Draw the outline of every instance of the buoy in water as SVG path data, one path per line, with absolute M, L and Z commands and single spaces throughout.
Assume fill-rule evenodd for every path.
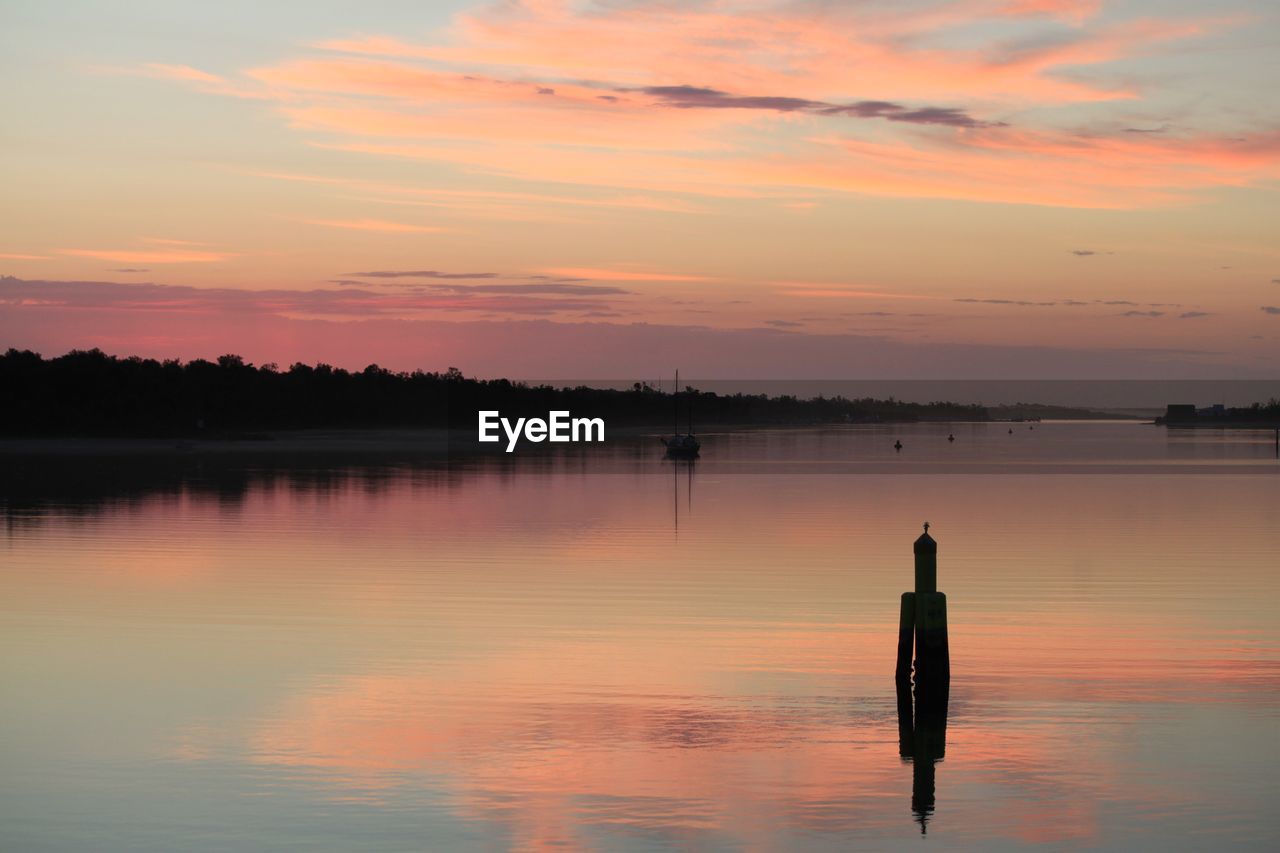
M 894 446 L 895 451 L 899 451 L 900 452 L 903 446 L 900 440 L 896 440 Z

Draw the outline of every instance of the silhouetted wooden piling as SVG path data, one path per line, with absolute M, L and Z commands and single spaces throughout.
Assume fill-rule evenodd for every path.
M 915 679 L 917 705 L 921 707 L 931 706 L 945 701 L 949 683 L 949 649 L 945 594 L 938 592 L 917 595 L 915 642 L 916 646 Z
M 900 617 L 897 662 L 895 674 L 895 679 L 900 687 L 905 686 L 909 689 L 911 680 L 916 614 L 916 597 L 914 592 L 904 592 L 901 597 Z
M 915 590 L 916 594 L 925 593 L 932 593 L 937 591 L 937 544 L 927 532 L 929 526 L 927 521 L 924 526 L 925 532 L 913 543 L 913 548 L 915 567 Z
M 928 705 L 946 701 L 946 694 L 949 683 L 949 649 L 946 598 L 937 588 L 937 543 L 928 533 L 929 525 L 926 521 L 924 533 L 913 543 L 915 591 L 902 594 L 900 614 L 898 652 L 895 678 L 900 684 L 910 679 L 913 646 L 914 650 L 914 679 L 917 705 Z
M 929 525 L 926 521 L 923 534 L 913 543 L 915 591 L 903 593 L 901 598 L 896 676 L 900 757 L 913 763 L 912 810 L 923 834 L 935 807 L 935 763 L 945 756 L 947 710 L 949 697 L 949 650 L 946 596 L 937 590 L 937 543 L 928 533 Z M 914 686 L 911 675 L 914 646 Z

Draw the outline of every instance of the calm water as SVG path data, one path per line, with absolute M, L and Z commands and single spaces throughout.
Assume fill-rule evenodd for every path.
M 587 453 L 445 463 L 375 458 L 352 464 L 309 458 L 287 467 L 268 457 L 80 460 L 6 483 L 7 522 L 0 559 L 0 849 L 15 850 L 662 848 L 741 849 L 1013 849 L 1044 842 L 1057 849 L 1276 849 L 1280 844 L 1280 624 L 1280 467 L 1270 433 L 1171 432 L 1137 424 L 1002 425 L 798 430 L 709 436 L 695 466 L 660 461 L 653 439 L 624 440 Z M 934 766 L 935 806 L 912 809 L 916 766 L 900 757 L 893 675 L 898 596 L 912 584 L 911 543 L 927 518 L 939 543 L 939 587 L 949 595 L 953 673 L 943 759 Z

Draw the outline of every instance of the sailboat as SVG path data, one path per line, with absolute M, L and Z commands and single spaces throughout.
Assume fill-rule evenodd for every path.
M 666 448 L 666 457 L 676 459 L 692 459 L 699 457 L 700 443 L 694 436 L 692 426 L 692 399 L 690 399 L 688 418 L 688 432 L 681 435 L 678 430 L 679 400 L 679 378 L 677 369 L 673 397 L 674 416 L 673 421 L 673 435 L 669 438 L 664 437 L 660 439 Z

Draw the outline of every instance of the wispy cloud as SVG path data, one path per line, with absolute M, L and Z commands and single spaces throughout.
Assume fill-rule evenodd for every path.
M 152 63 L 124 67 L 112 66 L 96 66 L 93 70 L 99 74 L 126 75 L 179 82 L 189 85 L 204 93 L 247 99 L 274 100 L 276 95 L 257 86 L 235 81 L 228 77 L 183 64 Z
M 1268 314 L 1275 315 L 1280 315 L 1280 307 L 1274 306 L 1261 306 L 1260 310 Z
M 453 273 L 434 270 L 379 270 L 377 271 L 355 272 L 344 273 L 344 275 L 368 278 L 393 279 L 403 278 L 452 279 L 491 279 L 497 277 L 499 273 L 491 272 L 469 272 Z
M 482 215 L 489 218 L 504 218 L 510 210 L 545 211 L 548 206 L 557 206 L 635 210 L 669 213 L 701 213 L 704 209 L 683 199 L 632 194 L 620 195 L 612 192 L 574 195 L 559 193 L 471 188 L 445 188 L 433 186 L 419 186 L 404 182 L 386 182 L 330 175 L 246 170 L 243 174 L 283 181 L 327 185 L 365 194 L 366 199 L 377 202 L 446 208 L 451 211 Z
M 414 291 L 381 292 L 349 288 L 304 290 L 208 288 L 148 283 L 26 280 L 0 276 L 0 305 L 15 307 L 35 305 L 72 310 L 115 308 L 154 313 L 219 314 L 227 312 L 268 315 L 339 318 L 380 317 L 410 317 L 446 313 L 471 312 L 502 316 L 539 315 L 609 309 L 612 298 L 630 295 L 620 288 L 548 283 L 524 285 L 425 285 Z
M 953 301 L 961 303 L 976 303 L 998 305 L 1003 305 L 1025 307 L 1051 307 L 1059 304 L 1055 301 L 1039 301 L 1017 300 L 998 298 L 957 298 Z
M 1187 311 L 1178 315 L 1178 319 L 1195 319 L 1213 316 L 1212 312 L 1196 311 Z
M 215 251 L 176 249 L 168 250 L 101 249 L 63 249 L 58 252 L 64 255 L 125 263 L 165 264 L 211 263 L 221 262 L 236 256 L 234 253 Z
M 929 106 L 910 107 L 887 101 L 860 101 L 844 104 L 786 96 L 748 96 L 732 94 L 715 89 L 685 85 L 673 86 L 649 86 L 634 90 L 654 97 L 663 105 L 681 109 L 732 109 L 761 110 L 786 113 L 801 112 L 822 116 L 882 119 L 895 122 L 968 128 L 995 127 L 1006 126 L 1004 122 L 978 120 L 958 108 Z
M 13 260 L 47 260 L 48 256 L 20 253 L 0 252 L 0 259 Z
M 161 245 L 172 246 L 209 246 L 207 242 L 182 239 L 158 237 L 142 237 L 139 242 Z
M 460 13 L 449 28 L 418 44 L 379 35 L 321 42 L 305 52 L 225 77 L 185 66 L 147 66 L 144 71 L 211 91 L 270 99 L 288 123 L 319 147 L 373 156 L 424 159 L 494 176 L 589 187 L 714 196 L 819 191 L 1103 208 L 1128 208 L 1179 203 L 1198 190 L 1280 179 L 1280 131 L 1262 121 L 1226 132 L 1187 125 L 1181 134 L 1126 134 L 1126 112 L 1084 127 L 1058 120 L 1051 111 L 1088 101 L 1103 107 L 1141 97 L 1141 82 L 1109 65 L 1240 24 L 1241 17 L 1128 18 L 1096 16 L 1097 2 L 925 3 L 888 9 L 859 4 L 726 3 L 511 3 Z
M 560 267 L 543 270 L 549 275 L 592 280 L 643 282 L 701 282 L 710 281 L 710 277 L 695 275 L 665 272 L 587 267 Z
M 448 228 L 369 218 L 346 220 L 316 219 L 301 220 L 307 224 L 343 229 L 391 233 L 436 233 L 448 231 Z
M 629 295 L 635 292 L 613 286 L 550 282 L 538 283 L 488 284 L 428 284 L 422 286 L 432 292 L 462 294 L 546 294 L 592 296 L 612 296 Z
M 157 63 L 144 63 L 137 72 L 159 78 L 209 84 L 222 84 L 226 82 L 223 77 L 186 65 L 176 65 Z
M 998 13 L 1010 16 L 1047 16 L 1078 25 L 1097 14 L 1102 5 L 1102 0 L 1010 0 L 998 8 Z
M 795 281 L 784 281 L 775 283 L 781 294 L 791 297 L 830 299 L 850 298 L 855 299 L 882 299 L 923 300 L 935 298 L 926 295 L 867 289 L 835 283 Z

